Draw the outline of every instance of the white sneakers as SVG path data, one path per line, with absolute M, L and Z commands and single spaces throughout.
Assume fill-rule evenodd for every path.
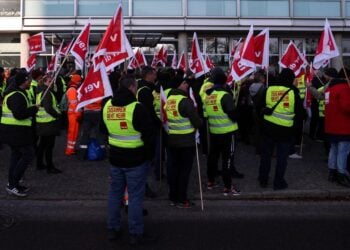
M 289 155 L 289 158 L 294 159 L 302 159 L 302 156 L 296 153 L 295 153 L 291 155 Z

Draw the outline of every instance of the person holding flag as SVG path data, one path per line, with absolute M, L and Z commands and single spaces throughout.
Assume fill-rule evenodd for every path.
M 180 208 L 191 208 L 194 204 L 189 201 L 187 195 L 187 189 L 190 175 L 195 154 L 195 130 L 199 128 L 202 124 L 202 121 L 199 117 L 190 98 L 188 98 L 188 92 L 190 84 L 194 81 L 187 76 L 184 80 L 180 73 L 173 78 L 172 82 L 174 89 L 171 90 L 164 108 L 168 119 L 168 126 L 169 128 L 167 144 L 168 173 L 169 195 L 170 205 Z

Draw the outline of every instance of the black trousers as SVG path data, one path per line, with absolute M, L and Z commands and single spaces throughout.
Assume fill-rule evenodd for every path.
M 32 145 L 28 145 L 26 146 L 10 146 L 11 150 L 11 157 L 9 171 L 8 178 L 9 186 L 10 188 L 17 187 L 19 183 L 19 181 L 23 176 L 27 168 L 32 162 L 34 154 L 33 146 Z
M 217 175 L 218 169 L 218 162 L 221 154 L 222 160 L 222 176 L 225 188 L 231 188 L 232 182 L 232 169 L 234 166 L 234 157 L 233 146 L 234 148 L 232 137 L 233 139 L 233 133 L 228 133 L 224 134 L 210 134 L 210 149 L 207 164 L 207 176 L 209 182 L 214 182 Z
M 190 175 L 193 163 L 195 152 L 195 147 L 184 147 L 180 148 L 170 147 L 167 150 L 168 177 L 169 191 L 169 199 L 174 202 L 184 202 L 188 200 L 187 195 L 187 189 Z
M 53 151 L 55 143 L 55 135 L 50 135 L 52 136 L 40 136 L 39 138 L 39 142 L 37 152 L 37 167 L 41 167 L 44 165 L 48 166 L 47 167 L 47 168 L 51 168 L 54 166 L 53 163 Z M 45 160 L 46 164 L 45 165 L 44 162 L 44 158 L 45 156 Z

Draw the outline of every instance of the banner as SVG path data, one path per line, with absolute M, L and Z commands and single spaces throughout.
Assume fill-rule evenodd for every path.
M 37 34 L 36 34 L 32 36 L 28 39 L 29 49 L 29 53 L 31 54 L 35 54 L 45 52 L 46 50 L 44 35 L 44 33 L 42 32 Z
M 89 43 L 90 27 L 91 27 L 90 23 L 87 23 L 84 27 L 72 46 L 71 53 L 75 58 L 75 63 L 78 69 L 83 69 L 85 62 L 89 49 Z

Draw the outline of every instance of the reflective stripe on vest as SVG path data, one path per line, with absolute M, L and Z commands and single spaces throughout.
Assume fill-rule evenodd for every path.
M 305 97 L 306 91 L 305 78 L 305 74 L 301 75 L 301 76 L 297 78 L 297 87 L 299 90 L 299 95 L 301 99 L 304 99 Z
M 38 111 L 36 115 L 36 122 L 39 123 L 48 123 L 56 120 L 58 119 L 54 117 L 47 113 L 44 107 L 40 106 Z M 57 113 L 61 113 L 60 112 L 57 106 L 57 102 L 56 98 L 52 92 L 50 92 L 46 94 L 50 94 L 52 99 L 52 107 Z M 41 98 L 44 91 L 43 91 L 39 93 L 36 98 L 36 104 L 40 104 Z
M 179 95 L 171 95 L 167 100 L 167 101 L 164 107 L 168 120 L 169 134 L 189 134 L 194 132 L 195 130 L 190 121 L 189 118 L 184 117 L 180 115 L 179 109 L 179 105 L 182 100 L 186 98 L 185 96 Z
M 208 120 L 210 133 L 215 134 L 225 134 L 231 132 L 232 132 L 238 129 L 238 124 L 232 121 L 224 111 L 222 107 L 221 102 L 222 98 L 226 95 L 230 95 L 227 92 L 223 91 L 218 91 L 214 90 L 210 95 L 207 95 L 205 100 L 204 101 L 204 107 L 208 116 Z
M 295 99 L 294 92 L 292 89 L 283 99 L 277 106 L 271 115 L 264 115 L 264 119 L 274 124 L 286 127 L 293 127 L 293 120 L 295 115 L 294 110 L 294 105 Z M 285 92 L 289 90 L 289 88 L 282 86 L 272 86 L 267 89 L 266 98 L 266 107 L 271 108 L 277 103 Z
M 203 116 L 206 117 L 207 117 L 206 111 L 204 107 L 204 104 L 206 96 L 207 96 L 206 91 L 211 88 L 212 88 L 214 84 L 211 82 L 210 82 L 209 78 L 206 78 L 203 83 L 200 89 L 199 94 L 200 97 L 202 101 L 203 105 Z
M 159 119 L 160 117 L 160 105 L 161 107 L 160 100 L 160 93 L 159 93 L 154 90 L 152 93 L 154 98 L 153 105 L 153 106 L 155 110 L 155 112 Z
M 27 104 L 27 108 L 31 107 L 30 106 L 29 100 L 25 94 L 19 91 L 14 91 L 5 96 L 4 100 L 3 101 L 2 111 L 1 122 L 3 124 L 9 125 L 24 126 L 30 126 L 32 125 L 32 121 L 31 118 L 23 119 L 24 120 L 19 120 L 14 117 L 12 111 L 8 108 L 7 101 L 9 97 L 16 93 L 20 93 L 25 99 Z
M 109 134 L 108 140 L 110 145 L 122 148 L 138 148 L 144 145 L 144 144 L 141 138 L 141 133 L 135 130 L 132 123 L 133 116 L 135 108 L 138 103 L 136 101 L 126 106 L 113 106 L 110 99 L 106 104 L 103 109 L 103 119 L 106 126 L 108 130 Z
M 318 101 L 319 107 L 319 117 L 325 117 L 325 101 L 326 100 L 322 99 Z M 321 93 L 325 92 L 324 91 L 324 88 L 326 87 L 323 86 L 317 89 L 317 91 Z

